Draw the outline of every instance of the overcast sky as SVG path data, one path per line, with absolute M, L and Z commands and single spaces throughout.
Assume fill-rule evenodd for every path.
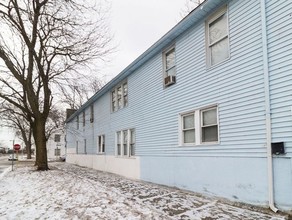
M 112 4 L 110 21 L 111 25 L 111 30 L 114 35 L 114 40 L 118 50 L 114 55 L 109 65 L 109 67 L 103 70 L 103 74 L 106 74 L 106 79 L 108 80 L 118 74 L 140 55 L 164 35 L 182 19 L 182 13 L 186 8 L 186 4 L 187 0 L 111 0 Z M 189 1 L 191 6 L 195 5 Z

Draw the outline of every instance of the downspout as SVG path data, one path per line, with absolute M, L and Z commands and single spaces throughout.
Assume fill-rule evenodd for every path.
M 274 202 L 274 190 L 273 169 L 273 161 L 271 145 L 272 140 L 271 135 L 272 134 L 271 127 L 271 119 L 270 98 L 270 88 L 269 75 L 268 56 L 267 39 L 266 18 L 266 7 L 265 0 L 261 0 L 261 16 L 262 30 L 263 62 L 264 80 L 265 98 L 265 102 L 266 124 L 266 131 L 267 151 L 267 155 L 268 175 L 268 179 L 269 201 L 269 206 L 272 211 L 276 212 L 279 210 L 275 207 Z

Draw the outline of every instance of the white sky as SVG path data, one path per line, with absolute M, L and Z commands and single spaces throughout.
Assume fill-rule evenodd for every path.
M 5 147 L 5 148 L 7 147 L 12 148 L 13 143 L 12 140 L 15 139 L 15 135 L 13 131 L 9 129 L 4 127 L 0 127 L 0 147 Z
M 186 7 L 187 0 L 130 0 L 112 0 L 111 17 L 110 16 L 111 30 L 114 35 L 114 40 L 118 50 L 114 55 L 108 67 L 103 70 L 103 74 L 106 74 L 106 79 L 108 80 L 114 77 L 124 69 L 140 55 L 156 42 L 182 19 L 182 12 Z M 195 4 L 190 2 L 191 6 Z

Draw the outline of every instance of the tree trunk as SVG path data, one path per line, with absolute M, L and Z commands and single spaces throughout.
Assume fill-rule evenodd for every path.
M 27 155 L 27 159 L 31 159 L 31 153 L 32 139 L 31 141 L 32 137 L 32 131 L 30 127 L 29 131 L 28 142 L 26 143 Z
M 31 159 L 31 142 L 27 142 L 26 145 L 26 147 L 27 159 Z
M 30 128 L 27 136 L 27 131 L 21 127 L 21 129 L 20 127 L 22 137 L 24 142 L 27 156 L 27 159 L 31 159 L 31 146 L 32 144 L 31 145 L 32 132 Z
M 46 141 L 45 128 L 45 121 L 43 120 L 36 120 L 33 127 L 33 132 L 36 148 L 36 162 L 37 170 L 41 170 L 42 171 L 47 170 L 49 169 L 47 159 Z

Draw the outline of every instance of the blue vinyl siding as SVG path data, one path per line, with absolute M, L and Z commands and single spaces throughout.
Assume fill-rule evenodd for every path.
M 106 134 L 106 153 L 114 155 L 115 131 L 134 127 L 136 131 L 136 153 L 139 157 L 152 155 L 159 156 L 167 155 L 180 156 L 199 156 L 203 155 L 220 156 L 228 156 L 232 157 L 237 154 L 241 156 L 265 156 L 265 142 L 264 103 L 261 34 L 259 3 L 247 1 L 232 1 L 228 4 L 230 47 L 230 58 L 222 63 L 209 69 L 206 68 L 205 25 L 204 20 L 195 24 L 185 34 L 180 36 L 175 42 L 176 52 L 177 83 L 167 88 L 163 89 L 163 79 L 162 52 L 157 54 L 128 77 L 129 97 L 129 103 L 127 107 L 114 113 L 110 112 L 110 91 L 95 102 L 95 111 L 94 132 L 87 132 L 83 134 L 88 139 L 94 135 L 93 141 L 87 143 L 88 153 L 96 153 L 97 134 Z M 219 114 L 219 144 L 213 145 L 204 145 L 192 147 L 180 147 L 178 141 L 179 126 L 179 113 L 203 107 L 212 104 L 218 104 Z
M 267 20 L 268 42 L 270 76 L 270 78 L 272 125 L 272 142 L 284 142 L 286 152 L 287 152 L 286 156 L 292 156 L 292 97 L 291 95 L 292 87 L 292 23 L 291 16 L 292 6 L 291 2 L 282 0 L 283 1 L 267 1 Z

